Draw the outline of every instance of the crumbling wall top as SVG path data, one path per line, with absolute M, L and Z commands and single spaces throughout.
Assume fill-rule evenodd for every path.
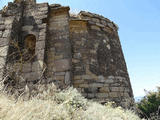
M 79 17 L 77 18 L 84 19 L 88 19 L 90 24 L 95 24 L 99 26 L 103 27 L 104 24 L 104 28 L 106 26 L 114 30 L 114 31 L 118 31 L 119 28 L 117 24 L 116 24 L 112 21 L 107 18 L 104 17 L 104 16 L 89 12 L 83 11 L 81 11 L 77 16 Z M 100 23 L 102 24 L 99 24 Z
M 14 0 L 14 3 L 20 3 L 24 2 L 28 4 L 36 4 L 36 0 Z
M 50 7 L 50 9 L 55 11 L 55 12 L 59 11 L 57 12 L 64 11 L 69 11 L 70 9 L 70 7 L 68 6 L 62 6 L 59 4 L 51 4 Z

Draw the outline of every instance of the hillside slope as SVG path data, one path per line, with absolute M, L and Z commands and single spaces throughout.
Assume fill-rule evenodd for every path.
M 52 85 L 46 90 L 48 91 L 43 91 L 41 86 L 40 89 L 41 89 L 39 94 L 35 97 L 33 97 L 27 100 L 21 97 L 17 98 L 16 100 L 11 96 L 6 95 L 3 93 L 0 94 L 0 119 L 5 120 L 141 120 L 131 111 L 127 110 L 123 110 L 123 109 L 119 107 L 115 108 L 112 107 L 111 102 L 106 105 L 102 105 L 98 103 L 90 101 L 82 97 L 80 93 L 78 93 L 76 89 L 70 88 L 66 90 L 59 92 L 55 92 L 54 85 Z M 26 92 L 25 94 L 24 92 L 25 96 L 27 96 Z

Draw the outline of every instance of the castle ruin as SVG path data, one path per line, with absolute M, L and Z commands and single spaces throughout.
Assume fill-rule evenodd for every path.
M 70 7 L 66 6 L 63 6 L 56 4 L 49 5 L 48 3 L 36 3 L 36 0 L 20 0 L 17 2 L 9 2 L 7 7 L 0 11 L 0 66 L 1 64 L 0 78 L 3 79 L 6 74 L 6 67 L 15 69 L 12 71 L 18 70 L 22 74 L 18 75 L 24 78 L 19 83 L 20 85 L 31 84 L 35 84 L 43 78 L 43 83 L 48 84 L 53 83 L 62 89 L 69 86 L 72 86 L 82 93 L 82 95 L 89 99 L 102 102 L 109 100 L 114 101 L 124 107 L 130 106 L 133 102 L 133 94 L 129 77 L 118 34 L 118 27 L 110 20 L 99 15 L 88 12 L 82 11 L 77 15 L 73 16 L 69 14 Z

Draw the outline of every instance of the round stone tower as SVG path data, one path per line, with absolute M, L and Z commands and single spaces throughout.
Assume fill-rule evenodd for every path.
M 133 102 L 133 94 L 128 74 L 126 65 L 121 46 L 118 34 L 118 26 L 108 19 L 96 14 L 91 13 L 82 11 L 75 17 L 70 17 L 70 38 L 72 46 L 72 68 L 73 78 L 72 80 L 73 86 L 83 93 L 83 95 L 90 99 L 98 101 L 102 103 L 108 101 L 114 101 L 120 105 L 124 107 L 129 107 Z

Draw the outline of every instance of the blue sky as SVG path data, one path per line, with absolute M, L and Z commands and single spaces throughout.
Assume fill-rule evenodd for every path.
M 144 89 L 148 90 L 152 90 L 156 88 L 156 86 L 160 85 L 160 0 L 37 0 L 37 2 L 41 2 L 58 3 L 70 6 L 71 11 L 77 12 L 81 10 L 84 10 L 100 14 L 108 18 L 118 24 L 119 28 L 119 34 L 122 46 L 130 77 L 135 97 L 144 95 Z M 0 0 L 1 4 L 0 3 L 0 8 L 6 4 L 7 0 Z M 8 0 L 9 2 L 13 0 Z

